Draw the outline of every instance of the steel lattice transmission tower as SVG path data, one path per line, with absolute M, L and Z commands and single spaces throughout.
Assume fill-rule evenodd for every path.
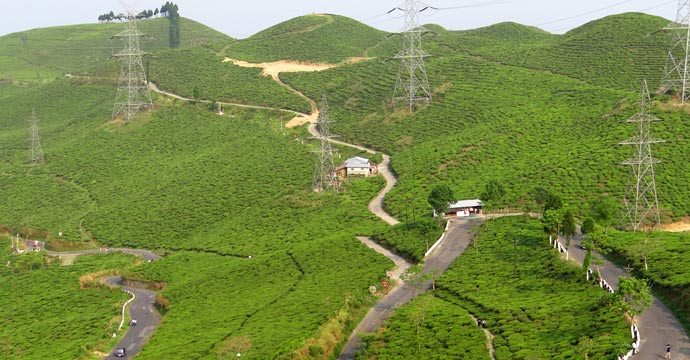
M 43 164 L 45 160 L 40 141 L 38 125 L 38 118 L 37 118 L 34 110 L 32 110 L 32 115 L 30 121 L 30 130 L 29 145 L 28 164 Z
M 626 122 L 638 125 L 638 133 L 630 139 L 619 144 L 635 146 L 635 150 L 631 158 L 622 164 L 630 166 L 629 184 L 625 196 L 625 216 L 632 227 L 633 231 L 639 230 L 645 225 L 650 225 L 652 229 L 660 226 L 660 218 L 653 166 L 661 161 L 652 157 L 651 150 L 651 144 L 660 143 L 665 140 L 651 138 L 651 123 L 661 120 L 650 114 L 650 96 L 646 81 L 644 81 L 642 90 L 641 111 L 629 118 Z
M 661 84 L 661 88 L 663 92 L 674 90 L 678 92 L 680 101 L 683 103 L 690 98 L 690 71 L 689 67 L 690 35 L 690 0 L 679 0 L 676 20 L 665 27 L 664 31 L 668 33 L 671 39 L 671 45 L 668 52 L 664 73 Z
M 400 68 L 398 72 L 393 101 L 394 103 L 401 102 L 405 102 L 408 106 L 410 111 L 414 110 L 414 105 L 418 103 L 429 103 L 432 99 L 427 73 L 425 67 L 424 58 L 430 56 L 422 50 L 422 36 L 427 30 L 423 27 L 419 26 L 419 13 L 431 8 L 418 0 L 405 0 L 404 8 L 400 7 L 392 10 L 400 10 L 405 12 L 405 20 L 404 29 L 401 35 L 403 39 L 403 48 L 394 58 L 400 60 Z
M 122 62 L 117 93 L 112 115 L 112 120 L 121 114 L 124 116 L 125 122 L 129 122 L 136 114 L 140 110 L 144 110 L 152 107 L 152 100 L 148 88 L 142 58 L 146 53 L 140 50 L 139 43 L 139 38 L 146 35 L 138 31 L 136 25 L 136 19 L 133 12 L 128 12 L 127 18 L 126 29 L 113 37 L 124 40 L 124 48 L 112 56 L 120 58 Z
M 312 151 L 317 154 L 317 158 L 314 171 L 313 186 L 314 191 L 321 192 L 331 189 L 339 192 L 339 181 L 335 169 L 333 154 L 336 150 L 331 147 L 331 140 L 334 136 L 330 132 L 330 124 L 334 122 L 328 115 L 328 106 L 326 96 L 323 95 L 318 117 L 315 127 L 319 135 L 315 138 L 320 141 L 319 149 Z

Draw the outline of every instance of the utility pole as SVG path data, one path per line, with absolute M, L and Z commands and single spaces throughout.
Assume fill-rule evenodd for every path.
M 406 102 L 410 111 L 414 110 L 415 104 L 420 103 L 429 103 L 432 99 L 428 78 L 424 62 L 424 58 L 430 56 L 422 50 L 422 35 L 428 31 L 423 27 L 419 26 L 419 13 L 431 8 L 423 3 L 419 0 L 405 0 L 403 7 L 398 7 L 390 11 L 399 10 L 405 12 L 405 20 L 404 29 L 401 35 L 403 39 L 403 48 L 394 58 L 400 60 L 400 66 L 397 77 L 393 100 L 394 104 L 401 102 Z
M 35 113 L 35 110 L 32 110 L 32 116 L 30 120 L 30 129 L 29 146 L 28 163 L 33 165 L 38 164 L 43 164 L 45 160 L 41 145 L 40 140 L 38 129 L 38 120 Z
M 690 72 L 688 58 L 690 47 L 690 0 L 678 0 L 678 6 L 676 20 L 668 25 L 663 30 L 671 37 L 671 45 L 668 52 L 664 73 L 661 84 L 661 91 L 666 92 L 672 90 L 677 91 L 681 104 L 690 98 Z
M 318 155 L 315 165 L 313 183 L 313 190 L 319 192 L 324 192 L 329 189 L 334 189 L 337 193 L 339 190 L 339 184 L 338 177 L 335 171 L 335 167 L 332 153 L 336 150 L 331 147 L 331 140 L 334 136 L 330 133 L 330 124 L 335 122 L 329 118 L 327 100 L 325 95 L 323 95 L 318 117 L 315 127 L 319 135 L 316 137 L 320 142 L 319 149 L 312 151 Z
M 127 16 L 126 29 L 113 37 L 124 41 L 124 48 L 113 56 L 121 59 L 122 63 L 119 80 L 117 93 L 112 115 L 112 120 L 122 114 L 126 123 L 130 122 L 139 110 L 145 110 L 152 107 L 152 101 L 148 88 L 142 58 L 146 53 L 140 50 L 139 43 L 139 38 L 146 35 L 138 31 L 136 27 L 136 19 L 133 11 L 129 10 Z
M 640 104 L 641 111 L 629 118 L 626 122 L 638 125 L 638 133 L 630 139 L 620 143 L 622 145 L 632 145 L 636 147 L 631 158 L 621 164 L 630 166 L 629 184 L 625 194 L 625 216 L 634 231 L 638 231 L 646 224 L 650 224 L 652 229 L 660 227 L 660 219 L 657 194 L 654 175 L 653 165 L 661 162 L 651 156 L 651 144 L 665 142 L 651 137 L 651 123 L 660 120 L 650 114 L 650 94 L 645 79 L 642 89 L 642 96 Z

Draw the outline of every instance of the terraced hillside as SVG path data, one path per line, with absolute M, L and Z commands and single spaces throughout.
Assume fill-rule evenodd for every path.
M 354 236 L 382 233 L 385 225 L 367 211 L 367 202 L 384 186 L 381 178 L 350 180 L 341 194 L 311 192 L 315 146 L 304 128 L 282 129 L 280 118 L 293 114 L 280 109 L 307 112 L 310 105 L 296 94 L 258 72 L 221 62 L 225 56 L 251 61 L 289 60 L 336 63 L 361 55 L 372 58 L 318 73 L 281 74 L 281 79 L 313 100 L 327 94 L 335 132 L 345 140 L 391 153 L 399 183 L 385 202 L 394 215 L 407 220 L 428 216 L 427 194 L 434 185 L 448 182 L 460 198 L 475 198 L 488 180 L 498 180 L 509 190 L 501 205 L 534 208 L 531 191 L 539 185 L 554 190 L 581 209 L 601 193 L 621 193 L 628 173 L 618 164 L 631 154 L 614 144 L 631 136 L 635 129 L 623 123 L 636 110 L 637 76 L 654 68 L 624 62 L 608 82 L 581 70 L 597 62 L 581 54 L 605 51 L 587 43 L 586 31 L 627 26 L 617 36 L 635 38 L 647 33 L 658 18 L 629 14 L 602 20 L 560 37 L 511 23 L 467 32 L 452 32 L 432 25 L 425 41 L 432 56 L 427 61 L 435 101 L 413 113 L 389 105 L 399 64 L 389 60 L 397 51 L 398 38 L 337 15 L 311 15 L 290 20 L 239 42 L 190 21 L 182 49 L 167 50 L 165 19 L 142 21 L 141 31 L 161 35 L 143 47 L 154 54 L 149 63 L 150 78 L 163 89 L 189 98 L 264 106 L 273 109 L 251 109 L 228 106 L 222 116 L 210 111 L 209 104 L 154 96 L 155 107 L 128 124 L 110 121 L 119 65 L 107 57 L 112 48 L 105 36 L 120 31 L 122 24 L 97 24 L 29 31 L 0 38 L 0 52 L 7 63 L 0 90 L 0 191 L 6 195 L 0 203 L 0 224 L 10 233 L 46 239 L 51 247 L 125 246 L 154 249 L 167 256 L 153 263 L 142 263 L 117 255 L 87 256 L 79 271 L 109 270 L 157 288 L 164 322 L 138 357 L 146 359 L 174 358 L 182 352 L 193 358 L 223 358 L 239 350 L 252 358 L 328 358 L 337 352 L 357 318 L 375 299 L 367 289 L 380 281 L 392 264 L 359 243 Z M 657 97 L 656 115 L 666 120 L 654 126 L 656 135 L 671 140 L 654 151 L 665 162 L 656 172 L 662 206 L 669 216 L 689 215 L 688 170 L 682 158 L 690 146 L 684 138 L 688 115 L 669 103 L 669 98 Z M 64 350 L 69 358 L 92 358 L 108 348 L 113 312 L 123 300 L 108 289 L 73 290 L 73 295 L 59 293 L 59 309 L 77 298 L 94 302 L 78 320 L 104 319 L 99 331 L 86 331 L 79 349 Z M 27 166 L 27 121 L 33 108 L 37 112 L 46 165 Z M 70 280 L 79 276 L 32 254 L 19 261 L 45 267 L 32 270 L 42 282 L 64 273 Z M 50 358 L 52 349 L 10 339 L 9 358 Z M 547 63 L 521 63 L 521 53 L 536 54 L 552 47 L 565 54 L 576 48 L 572 64 L 559 55 Z M 468 323 L 466 313 L 449 297 L 432 303 L 437 312 L 450 308 Z M 13 285 L 32 276 L 5 271 L 13 279 L 0 283 L 1 290 L 11 293 Z M 13 336 L 10 317 L 0 317 L 0 339 Z M 633 51 L 637 42 L 608 42 L 612 52 Z M 453 274 L 444 284 L 450 293 L 459 284 Z M 509 340 L 498 351 L 524 351 L 525 346 L 513 347 Z M 88 39 L 89 46 L 72 46 L 65 39 Z M 31 287 L 36 299 L 52 289 Z M 653 44 L 644 51 L 663 54 L 664 48 Z M 3 297 L 2 307 L 11 309 L 13 297 Z M 462 329 L 475 338 L 482 338 L 476 329 Z M 628 25 L 633 19 L 647 25 L 636 28 Z M 344 159 L 357 151 L 341 149 Z M 512 329 L 500 329 L 509 338 Z M 525 336 L 518 343 L 532 344 Z
M 30 84 L 48 81 L 65 74 L 88 75 L 97 74 L 111 76 L 116 62 L 110 60 L 111 55 L 121 50 L 123 46 L 122 41 L 111 38 L 125 29 L 123 23 L 104 23 L 102 24 L 89 24 L 37 29 L 18 32 L 0 37 L 0 78 L 2 83 Z M 190 19 L 180 18 L 181 39 L 180 48 L 210 44 L 220 41 L 227 43 L 235 40 L 227 36 Z M 168 20 L 164 18 L 137 21 L 138 29 L 149 36 L 141 39 L 141 46 L 144 51 L 152 52 L 168 49 Z
M 366 57 L 368 49 L 376 45 L 388 34 L 351 19 L 337 15 L 325 14 L 314 14 L 295 18 L 276 25 L 260 32 L 250 37 L 231 44 L 222 50 L 226 56 L 252 62 L 261 62 L 283 60 L 338 63 L 348 58 L 357 57 Z
M 615 144 L 632 136 L 635 129 L 625 125 L 625 120 L 640 109 L 636 106 L 643 78 L 648 78 L 652 87 L 664 69 L 657 59 L 664 59 L 666 47 L 660 39 L 647 36 L 663 19 L 641 14 L 625 14 L 602 19 L 560 36 L 546 34 L 538 30 L 514 24 L 501 24 L 473 31 L 445 32 L 424 39 L 433 56 L 426 60 L 435 101 L 413 113 L 390 106 L 398 65 L 383 58 L 317 73 L 285 74 L 284 80 L 313 97 L 323 93 L 328 94 L 331 113 L 338 122 L 333 125 L 334 131 L 350 141 L 374 147 L 393 154 L 392 163 L 400 178 L 399 185 L 385 202 L 395 215 L 405 212 L 406 199 L 414 199 L 416 209 L 427 212 L 426 195 L 437 182 L 450 183 L 460 198 L 476 198 L 489 179 L 499 180 L 509 191 L 504 202 L 513 206 L 530 206 L 531 192 L 537 186 L 555 189 L 569 200 L 583 205 L 601 193 L 622 194 L 627 180 L 627 168 L 618 165 L 631 155 L 630 150 Z M 666 162 L 656 170 L 661 204 L 667 215 L 678 216 L 690 213 L 687 189 L 677 186 L 685 182 L 686 166 L 675 160 L 690 147 L 682 136 L 686 114 L 666 107 L 657 110 L 657 115 L 666 121 L 654 125 L 655 134 L 671 141 L 654 148 L 655 154 Z M 628 54 L 615 60 L 601 57 L 602 53 Z

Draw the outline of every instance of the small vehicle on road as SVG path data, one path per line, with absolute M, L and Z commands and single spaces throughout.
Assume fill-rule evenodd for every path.
M 114 356 L 117 357 L 125 357 L 126 355 L 126 349 L 123 347 L 119 347 L 118 349 L 117 347 L 114 353 Z

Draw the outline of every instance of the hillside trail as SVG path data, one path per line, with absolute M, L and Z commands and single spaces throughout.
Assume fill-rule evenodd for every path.
M 690 339 L 678 320 L 670 310 L 655 296 L 652 304 L 642 315 L 637 318 L 637 324 L 640 334 L 640 344 L 639 353 L 634 355 L 634 359 L 646 360 L 663 359 L 666 344 L 671 344 L 671 360 L 690 360 Z M 606 259 L 604 264 L 600 266 L 600 271 L 604 279 L 613 289 L 617 289 L 620 278 L 630 276 L 627 272 Z M 582 233 L 572 238 L 569 251 L 570 259 L 581 265 L 587 252 L 581 247 Z M 592 253 L 603 259 L 602 255 Z
M 494 336 L 489 330 L 485 328 L 481 328 L 483 331 L 487 339 L 487 343 L 486 346 L 489 353 L 489 356 L 491 360 L 496 360 L 494 354 L 495 350 L 493 344 L 493 340 Z M 473 315 L 470 314 L 470 316 L 473 320 L 479 327 L 479 322 L 477 318 Z
M 412 265 L 403 259 L 365 237 L 357 237 L 362 243 L 390 259 L 396 264 L 391 277 L 396 280 L 396 286 L 374 306 L 351 333 L 340 354 L 339 359 L 354 359 L 355 354 L 359 347 L 359 336 L 364 333 L 371 333 L 380 327 L 389 317 L 395 308 L 408 302 L 420 294 L 420 289 L 407 285 L 397 286 L 403 284 L 399 276 Z M 436 250 L 426 257 L 423 272 L 428 273 L 442 274 L 450 265 L 468 246 L 472 237 L 472 229 L 480 219 L 474 219 L 452 220 L 445 237 Z M 312 113 L 307 116 L 298 116 L 286 126 L 291 127 L 309 123 L 308 130 L 314 137 L 321 137 L 315 124 L 318 117 L 318 110 L 315 102 L 280 80 L 279 74 L 281 69 L 288 69 L 294 72 L 298 69 L 305 71 L 316 71 L 312 65 L 299 66 L 282 62 L 264 73 L 271 76 L 276 82 L 308 100 L 312 107 Z M 395 186 L 397 180 L 390 166 L 390 156 L 382 153 L 383 160 L 378 166 L 379 173 L 383 175 L 387 184 L 369 204 L 368 209 L 382 220 L 391 226 L 400 223 L 383 209 L 384 196 Z M 330 139 L 333 144 L 350 147 L 373 154 L 377 154 L 375 150 L 341 141 Z M 162 91 L 152 87 L 154 91 L 180 99 L 191 101 L 192 100 Z M 239 66 L 261 67 L 258 64 L 252 64 L 244 62 L 234 62 Z M 421 291 L 426 291 L 431 285 L 426 283 Z M 228 105 L 236 105 L 231 103 L 224 103 Z M 488 349 L 491 353 L 492 346 Z
M 280 72 L 296 72 L 305 71 L 309 72 L 325 70 L 346 64 L 367 60 L 369 58 L 351 58 L 339 64 L 322 64 L 288 61 L 287 60 L 268 63 L 250 63 L 229 58 L 225 58 L 224 62 L 229 62 L 242 67 L 256 67 L 264 69 L 261 73 L 270 77 L 280 85 L 288 89 L 308 101 L 311 107 L 311 114 L 305 114 L 290 110 L 271 107 L 257 106 L 226 102 L 217 102 L 224 105 L 260 109 L 285 111 L 297 115 L 287 123 L 286 127 L 296 127 L 309 122 L 308 131 L 315 137 L 320 137 L 316 124 L 319 112 L 315 101 L 309 98 L 297 90 L 286 84 L 280 78 Z M 397 180 L 390 166 L 390 156 L 381 152 L 383 160 L 377 167 L 379 172 L 386 181 L 386 185 L 368 205 L 368 210 L 390 225 L 399 224 L 398 220 L 385 211 L 383 205 L 385 196 L 395 185 Z M 194 101 L 192 99 L 161 90 L 153 83 L 149 83 L 149 90 L 177 99 L 188 101 Z M 350 147 L 373 154 L 377 154 L 375 150 L 337 140 L 330 139 L 331 143 L 338 145 Z M 209 100 L 202 100 L 203 103 Z

